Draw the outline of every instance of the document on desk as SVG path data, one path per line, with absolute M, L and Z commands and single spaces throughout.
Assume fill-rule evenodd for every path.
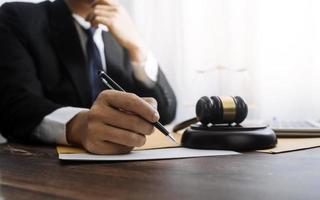
M 262 150 L 257 150 L 259 151 L 257 152 L 274 154 L 288 152 L 293 151 L 302 150 L 310 148 L 320 147 L 320 138 L 318 137 L 319 138 L 313 137 L 315 138 L 278 138 L 278 142 L 276 147 L 270 149 Z
M 164 135 L 157 131 L 155 133 L 147 137 L 147 141 L 145 145 L 141 147 L 135 149 L 131 153 L 124 155 L 97 155 L 91 154 L 82 149 L 79 148 L 60 146 L 57 147 L 57 151 L 59 155 L 59 159 L 64 160 L 94 161 L 123 161 L 146 160 L 170 159 L 185 158 L 204 157 L 211 156 L 234 155 L 240 154 L 233 151 L 207 150 L 202 150 L 183 148 L 180 146 L 181 136 L 180 134 L 173 134 L 173 135 L 179 144 L 176 144 L 167 139 Z
M 154 160 L 169 159 L 186 158 L 203 157 L 214 156 L 231 155 L 235 155 L 240 154 L 233 151 L 211 150 L 205 150 L 191 149 L 178 147 L 176 148 L 166 148 L 158 149 L 140 150 L 132 151 L 131 153 L 123 155 L 95 155 L 87 153 L 63 154 L 59 154 L 59 160 L 67 160 L 88 161 L 131 161 Z

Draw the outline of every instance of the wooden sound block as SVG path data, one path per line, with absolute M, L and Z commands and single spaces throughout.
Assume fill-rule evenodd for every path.
M 276 135 L 273 130 L 269 127 L 261 125 L 253 126 L 255 125 L 245 126 L 220 126 L 222 125 L 216 126 L 207 127 L 200 125 L 194 125 L 189 128 L 185 130 L 181 140 L 181 145 L 188 148 L 207 149 L 231 150 L 240 151 L 258 150 L 271 148 L 275 147 L 277 143 L 277 139 Z

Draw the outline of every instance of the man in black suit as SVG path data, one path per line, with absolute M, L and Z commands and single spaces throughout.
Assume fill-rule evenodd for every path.
M 24 3 L 5 3 L 0 10 L 0 131 L 9 140 L 28 142 L 43 141 L 41 142 L 80 145 L 92 153 L 107 154 L 127 153 L 137 146 L 143 145 L 146 139 L 145 135 L 152 134 L 154 127 L 148 122 L 155 122 L 160 119 L 161 123 L 168 123 L 172 121 L 175 115 L 176 107 L 176 98 L 162 71 L 158 66 L 156 61 L 143 44 L 138 33 L 125 9 L 114 0 L 57 0 L 53 2 L 46 1 L 38 4 Z M 105 90 L 99 81 L 96 73 L 100 68 L 104 70 L 129 93 Z M 152 98 L 141 98 L 136 95 Z

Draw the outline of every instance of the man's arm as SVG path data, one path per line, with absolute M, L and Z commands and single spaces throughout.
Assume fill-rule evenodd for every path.
M 27 42 L 23 35 L 19 30 L 23 30 L 23 22 L 17 23 L 24 18 L 18 17 L 18 12 L 14 7 L 8 6 L 1 8 L 0 19 L 0 91 L 1 95 L 0 102 L 0 130 L 8 139 L 23 142 L 32 142 L 34 138 L 32 133 L 40 122 L 55 111 L 62 109 L 65 105 L 59 105 L 46 98 L 43 92 L 41 81 L 38 79 L 36 67 L 27 47 Z M 139 146 L 143 145 L 146 139 L 145 135 L 153 133 L 153 127 L 152 123 L 159 120 L 159 114 L 156 109 L 155 101 L 151 99 L 142 99 L 133 94 L 114 91 L 104 91 L 99 96 L 90 109 L 77 114 L 67 123 L 66 130 L 67 133 L 66 138 L 69 143 L 80 146 L 93 153 L 106 154 L 111 154 L 126 153 L 132 150 L 135 146 Z
M 143 42 L 131 18 L 127 12 L 117 1 L 111 0 L 97 0 L 94 5 L 91 13 L 87 16 L 87 20 L 90 21 L 93 26 L 97 26 L 100 24 L 107 26 L 109 30 L 118 42 L 123 48 L 127 49 L 137 81 L 135 85 L 134 93 L 138 94 L 140 96 L 151 96 L 158 100 L 158 108 L 160 115 L 160 121 L 165 124 L 169 123 L 173 120 L 175 116 L 177 103 L 175 95 L 173 91 L 161 69 L 157 66 L 156 71 L 153 67 L 145 66 L 144 70 L 150 69 L 157 72 L 156 76 L 156 80 L 152 85 L 152 81 L 142 81 L 137 74 L 137 67 L 145 65 L 149 58 L 148 51 Z
M 76 145 L 82 146 L 90 152 L 98 154 L 118 154 L 127 153 L 137 146 L 143 146 L 146 141 L 146 135 L 150 135 L 154 130 L 152 123 L 159 121 L 159 114 L 156 109 L 156 102 L 154 99 L 150 98 L 143 99 L 134 94 L 110 90 L 104 90 L 98 97 L 89 111 L 83 111 L 76 115 L 67 125 L 67 139 L 69 143 Z
M 36 139 L 43 142 L 43 143 L 50 144 L 54 144 L 67 145 L 69 144 L 66 137 L 67 124 L 78 114 L 83 111 L 88 111 L 89 109 L 73 107 L 63 107 L 58 109 L 46 116 L 44 118 L 41 122 L 36 128 L 32 134 Z

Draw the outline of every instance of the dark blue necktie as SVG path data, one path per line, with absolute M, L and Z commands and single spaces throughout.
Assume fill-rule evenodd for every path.
M 103 69 L 102 68 L 102 62 L 100 54 L 98 49 L 94 41 L 94 34 L 96 30 L 95 28 L 89 28 L 91 29 L 86 29 L 85 31 L 87 35 L 87 42 L 86 46 L 87 50 L 87 63 L 89 71 L 91 85 L 92 91 L 92 102 L 94 102 L 99 93 L 104 89 L 104 86 L 98 75 L 98 71 Z

